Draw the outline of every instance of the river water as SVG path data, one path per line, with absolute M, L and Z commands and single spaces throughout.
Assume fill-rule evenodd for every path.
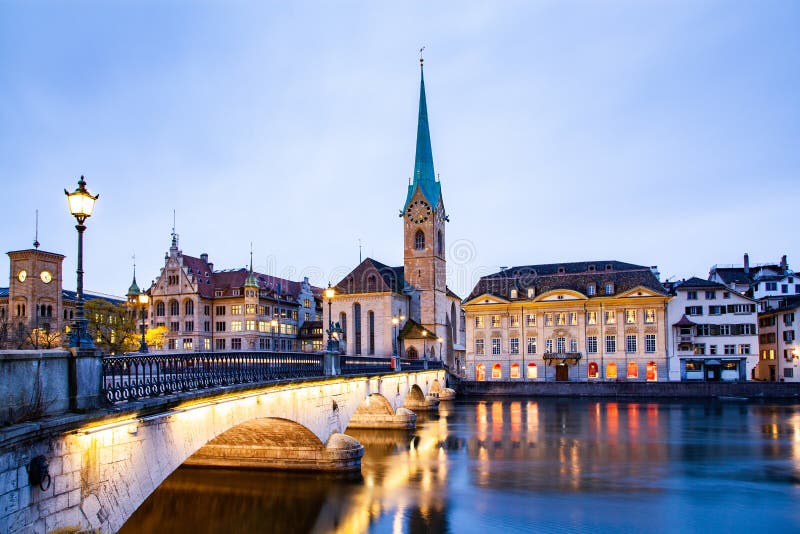
M 548 532 L 800 532 L 800 406 L 732 401 L 662 402 L 522 398 L 502 400 L 473 400 L 442 403 L 438 416 L 420 416 L 416 431 L 346 431 L 365 446 L 361 476 L 353 477 L 179 468 L 147 500 L 123 527 L 122 532 L 242 532 L 289 533 Z

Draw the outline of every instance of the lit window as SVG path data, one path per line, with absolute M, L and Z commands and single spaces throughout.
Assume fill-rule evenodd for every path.
M 553 313 L 545 313 L 544 316 L 544 326 L 552 326 L 553 324 Z
M 587 312 L 587 324 L 590 325 L 596 325 L 597 323 L 597 312 L 595 311 L 589 311 L 591 312 Z
M 570 312 L 569 315 L 569 324 L 574 326 L 578 324 L 577 319 L 577 313 L 575 312 Z
M 656 315 L 655 309 L 646 309 L 645 311 L 645 315 L 644 322 L 647 324 L 651 324 L 655 323 Z
M 254 320 L 247 320 L 246 323 L 246 329 L 249 331 L 255 331 L 256 329 L 256 321 Z
M 190 338 L 185 338 L 184 340 L 183 338 L 182 346 L 183 350 L 192 350 L 193 348 L 193 340 Z
M 211 350 L 211 340 L 210 338 L 206 338 L 202 341 L 204 341 L 204 350 L 209 351 L 207 350 Z
M 497 363 L 492 366 L 492 378 L 494 379 L 498 379 L 502 378 L 501 364 Z
M 657 381 L 657 367 L 655 362 L 651 361 L 646 364 L 646 379 L 648 382 Z
M 526 325 L 529 326 L 535 326 L 536 324 L 536 316 L 533 314 L 527 314 L 526 317 Z
M 230 331 L 235 332 L 243 331 L 242 330 L 242 322 L 240 321 L 231 321 L 231 327 Z
M 634 309 L 626 309 L 625 312 L 625 320 L 626 324 L 635 324 L 636 322 L 636 310 Z
M 536 364 L 534 363 L 529 363 L 527 367 L 527 378 L 530 379 L 538 379 L 538 369 Z
M 234 315 L 240 315 L 242 312 L 242 306 L 240 305 L 232 305 L 231 308 L 231 314 Z
M 630 379 L 638 379 L 638 366 L 636 362 L 629 362 L 627 366 L 627 378 Z
M 255 314 L 256 312 L 256 305 L 254 304 L 246 304 L 245 308 L 246 312 L 246 314 Z
M 476 367 L 476 380 L 479 381 L 485 381 L 485 366 L 483 363 L 479 363 Z
M 515 315 L 510 315 L 509 318 L 509 326 L 512 327 L 519 327 L 519 316 Z
M 605 324 L 615 324 L 616 322 L 616 318 L 615 311 L 613 310 L 609 310 L 604 312 L 604 316 Z
M 519 379 L 520 377 L 520 368 L 519 364 L 515 363 L 513 363 L 510 368 L 510 378 L 513 379 Z
M 588 366 L 588 378 L 590 379 L 594 379 L 598 378 L 599 371 L 598 364 L 595 362 L 590 362 Z
M 513 299 L 517 299 L 518 297 L 518 290 L 514 289 L 513 288 L 510 292 L 510 298 Z
M 475 327 L 478 328 L 483 328 L 485 327 L 485 323 L 484 318 L 483 316 L 476 316 L 475 319 Z
M 491 327 L 496 328 L 501 326 L 501 320 L 499 315 L 492 315 L 491 318 Z
M 534 297 L 534 288 L 528 288 L 527 291 L 527 298 L 529 298 L 529 299 Z
M 566 325 L 567 321 L 567 317 L 566 312 L 557 312 L 556 315 L 556 325 L 561 326 L 562 326 Z
M 615 379 L 618 377 L 617 370 L 617 364 L 614 362 L 609 362 L 606 367 L 606 378 L 611 379 Z

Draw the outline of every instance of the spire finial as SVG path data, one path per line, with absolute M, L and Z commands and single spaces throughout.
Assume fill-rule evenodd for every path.
M 250 273 L 254 272 L 253 271 L 253 244 L 254 243 L 250 242 Z
M 173 209 L 173 222 L 171 235 L 172 239 L 172 247 L 176 247 L 177 249 L 178 242 L 177 235 L 175 231 L 176 221 L 176 211 L 177 210 Z
M 35 214 L 35 239 L 33 243 L 33 246 L 37 249 L 39 248 L 40 244 L 38 240 L 38 209 L 36 209 Z
M 424 62 L 424 60 L 423 53 L 425 49 L 425 46 L 422 46 L 419 51 L 420 55 L 420 65 L 422 69 Z
M 362 241 L 359 237 L 358 239 L 359 255 L 359 264 L 362 263 Z
M 136 277 L 136 260 L 135 251 L 132 256 L 133 266 L 133 279 L 135 283 Z

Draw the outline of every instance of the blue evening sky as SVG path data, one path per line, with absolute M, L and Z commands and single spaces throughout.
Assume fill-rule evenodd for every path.
M 474 2 L 14 1 L 0 0 L 0 175 L 4 192 L 1 251 L 30 248 L 34 235 L 34 212 L 39 209 L 41 248 L 66 254 L 64 287 L 74 289 L 76 235 L 63 193 L 84 173 L 90 190 L 101 195 L 86 232 L 86 289 L 121 295 L 131 282 L 131 255 L 136 254 L 140 286 L 157 276 L 169 244 L 174 208 L 181 247 L 190 256 L 208 252 L 217 269 L 245 266 L 253 242 L 256 269 L 296 279 L 306 274 L 319 286 L 338 279 L 357 264 L 359 238 L 367 255 L 396 266 L 402 263 L 402 223 L 398 216 L 413 167 L 419 80 L 417 49 L 426 45 L 426 81 L 434 160 L 451 220 L 447 230 L 450 285 L 464 297 L 478 276 L 509 265 L 611 259 L 658 266 L 663 277 L 705 276 L 713 263 L 739 263 L 747 250 L 753 262 L 777 261 L 782 253 L 800 271 L 797 233 L 800 161 L 800 1 L 496 1 Z M 8 262 L 0 262 L 0 280 L 8 280 Z

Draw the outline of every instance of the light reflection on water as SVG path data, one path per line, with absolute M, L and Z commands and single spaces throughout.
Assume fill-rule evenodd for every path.
M 129 520 L 122 532 L 339 532 L 601 532 L 606 531 L 677 532 L 800 531 L 800 407 L 729 402 L 637 402 L 564 399 L 443 402 L 438 416 L 419 415 L 417 431 L 346 431 L 365 446 L 361 477 L 344 478 L 321 475 L 181 469 L 168 478 Z

